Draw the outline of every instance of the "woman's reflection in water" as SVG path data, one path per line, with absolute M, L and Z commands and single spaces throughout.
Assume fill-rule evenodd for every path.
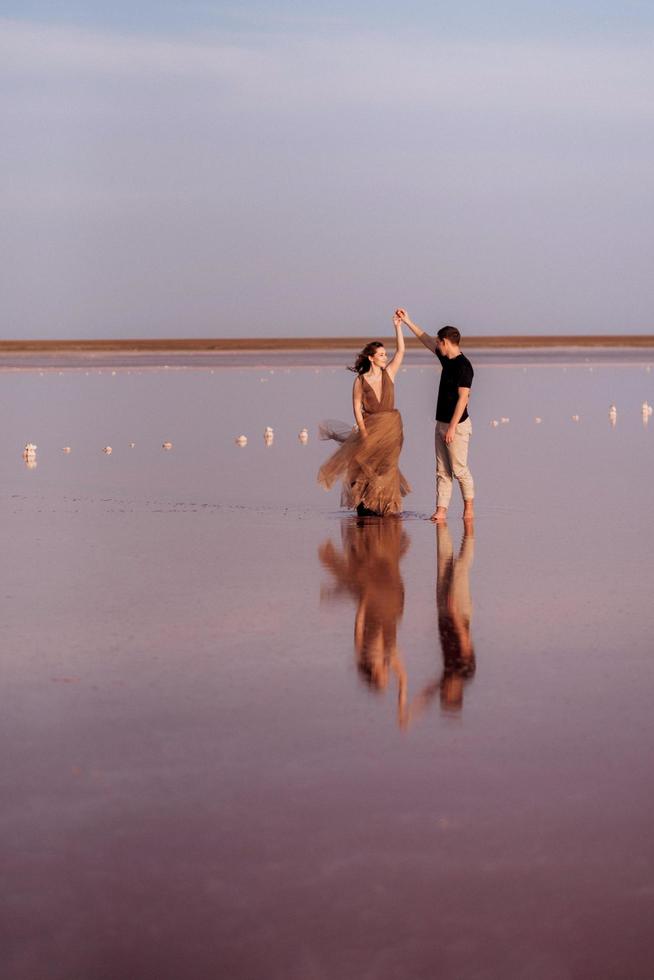
M 439 634 L 443 660 L 443 671 L 439 680 L 426 686 L 413 702 L 409 713 L 412 720 L 427 707 L 436 695 L 440 695 L 441 708 L 450 712 L 458 712 L 462 709 L 465 684 L 474 676 L 476 668 L 475 652 L 471 637 L 471 625 L 472 605 L 470 589 L 470 572 L 474 555 L 474 528 L 472 524 L 465 525 L 459 554 L 455 559 L 451 536 L 446 523 L 436 527 L 436 552 L 437 574 L 436 596 Z
M 372 690 L 383 691 L 388 687 L 390 676 L 395 675 L 398 686 L 398 714 L 400 725 L 405 725 L 407 720 L 407 686 L 406 671 L 397 646 L 397 629 L 404 610 L 404 585 L 398 564 L 409 548 L 409 538 L 399 518 L 383 518 L 346 519 L 341 522 L 342 549 L 338 550 L 329 539 L 319 547 L 319 559 L 337 583 L 330 589 L 323 589 L 321 597 L 329 599 L 349 594 L 357 603 L 354 630 L 354 640 L 357 666 L 361 677 Z

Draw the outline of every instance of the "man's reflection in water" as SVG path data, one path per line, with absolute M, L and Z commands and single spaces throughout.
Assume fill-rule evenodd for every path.
M 460 710 L 463 704 L 464 684 L 473 677 L 476 669 L 475 653 L 471 637 L 472 603 L 470 589 L 470 572 L 474 555 L 474 529 L 471 525 L 464 525 L 464 533 L 458 557 L 454 558 L 452 540 L 446 525 L 437 527 L 437 603 L 439 630 L 443 659 L 443 673 L 440 685 L 441 707 L 452 710 Z
M 398 564 L 409 548 L 409 538 L 400 519 L 387 517 L 383 519 L 344 519 L 341 523 L 342 548 L 338 550 L 329 539 L 319 547 L 319 559 L 337 583 L 331 588 L 322 590 L 321 598 L 331 599 L 350 594 L 357 603 L 354 630 L 354 641 L 357 665 L 360 675 L 371 689 L 381 692 L 387 688 L 391 674 L 396 676 L 398 687 L 398 714 L 400 725 L 406 724 L 407 679 L 406 671 L 397 646 L 397 628 L 404 610 L 404 585 Z
M 437 525 L 436 536 L 437 585 L 436 592 L 439 634 L 443 660 L 443 670 L 440 680 L 426 686 L 413 701 L 410 711 L 411 720 L 424 711 L 436 695 L 440 695 L 441 709 L 452 712 L 459 712 L 463 707 L 464 685 L 475 675 L 476 661 L 470 630 L 471 626 L 472 605 L 470 589 L 470 574 L 474 553 L 474 528 L 471 523 L 465 525 L 459 555 L 455 559 L 451 536 L 447 524 Z

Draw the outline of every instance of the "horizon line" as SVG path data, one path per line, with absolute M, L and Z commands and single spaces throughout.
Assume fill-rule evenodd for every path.
M 127 338 L 30 340 L 0 340 L 0 355 L 36 353 L 101 353 L 105 352 L 140 353 L 174 352 L 179 354 L 203 352 L 230 353 L 266 351 L 319 350 L 345 350 L 365 346 L 370 340 L 370 336 L 360 337 L 324 337 L 200 338 Z M 607 347 L 654 348 L 654 334 L 602 335 L 585 334 L 581 335 L 530 335 L 463 336 L 461 343 L 462 348 L 491 349 L 521 349 L 578 347 L 587 348 Z M 422 345 L 414 336 L 405 339 L 407 348 L 420 349 Z M 394 337 L 386 337 L 383 341 L 392 347 L 396 341 Z

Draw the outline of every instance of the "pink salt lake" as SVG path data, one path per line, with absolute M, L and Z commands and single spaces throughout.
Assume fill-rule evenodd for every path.
M 652 974 L 651 925 L 654 908 L 653 700 L 654 424 L 643 424 L 640 405 L 654 400 L 653 352 L 486 354 L 469 352 L 476 368 L 471 459 L 479 493 L 474 539 L 463 540 L 457 499 L 446 536 L 427 520 L 433 505 L 432 417 L 438 373 L 427 354 L 412 353 L 396 387 L 406 433 L 401 466 L 414 487 L 401 521 L 358 523 L 338 511 L 338 495 L 318 488 L 314 474 L 331 448 L 315 437 L 320 418 L 348 417 L 351 377 L 342 368 L 349 354 L 236 358 L 84 360 L 14 360 L 2 366 L 2 597 L 3 885 L 2 980 L 202 980 L 206 978 L 456 980 L 488 978 L 649 980 Z M 450 658 L 447 636 L 459 629 L 469 648 Z M 26 442 L 38 445 L 35 469 L 21 459 Z M 611 402 L 619 409 L 615 428 L 606 416 Z M 265 426 L 274 428 L 273 445 L 263 443 Z

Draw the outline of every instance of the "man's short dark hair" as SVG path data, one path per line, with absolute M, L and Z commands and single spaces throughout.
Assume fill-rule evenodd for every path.
M 461 339 L 461 334 L 457 328 L 449 325 L 446 325 L 438 330 L 437 335 L 440 340 L 449 340 L 454 344 L 458 346 Z

